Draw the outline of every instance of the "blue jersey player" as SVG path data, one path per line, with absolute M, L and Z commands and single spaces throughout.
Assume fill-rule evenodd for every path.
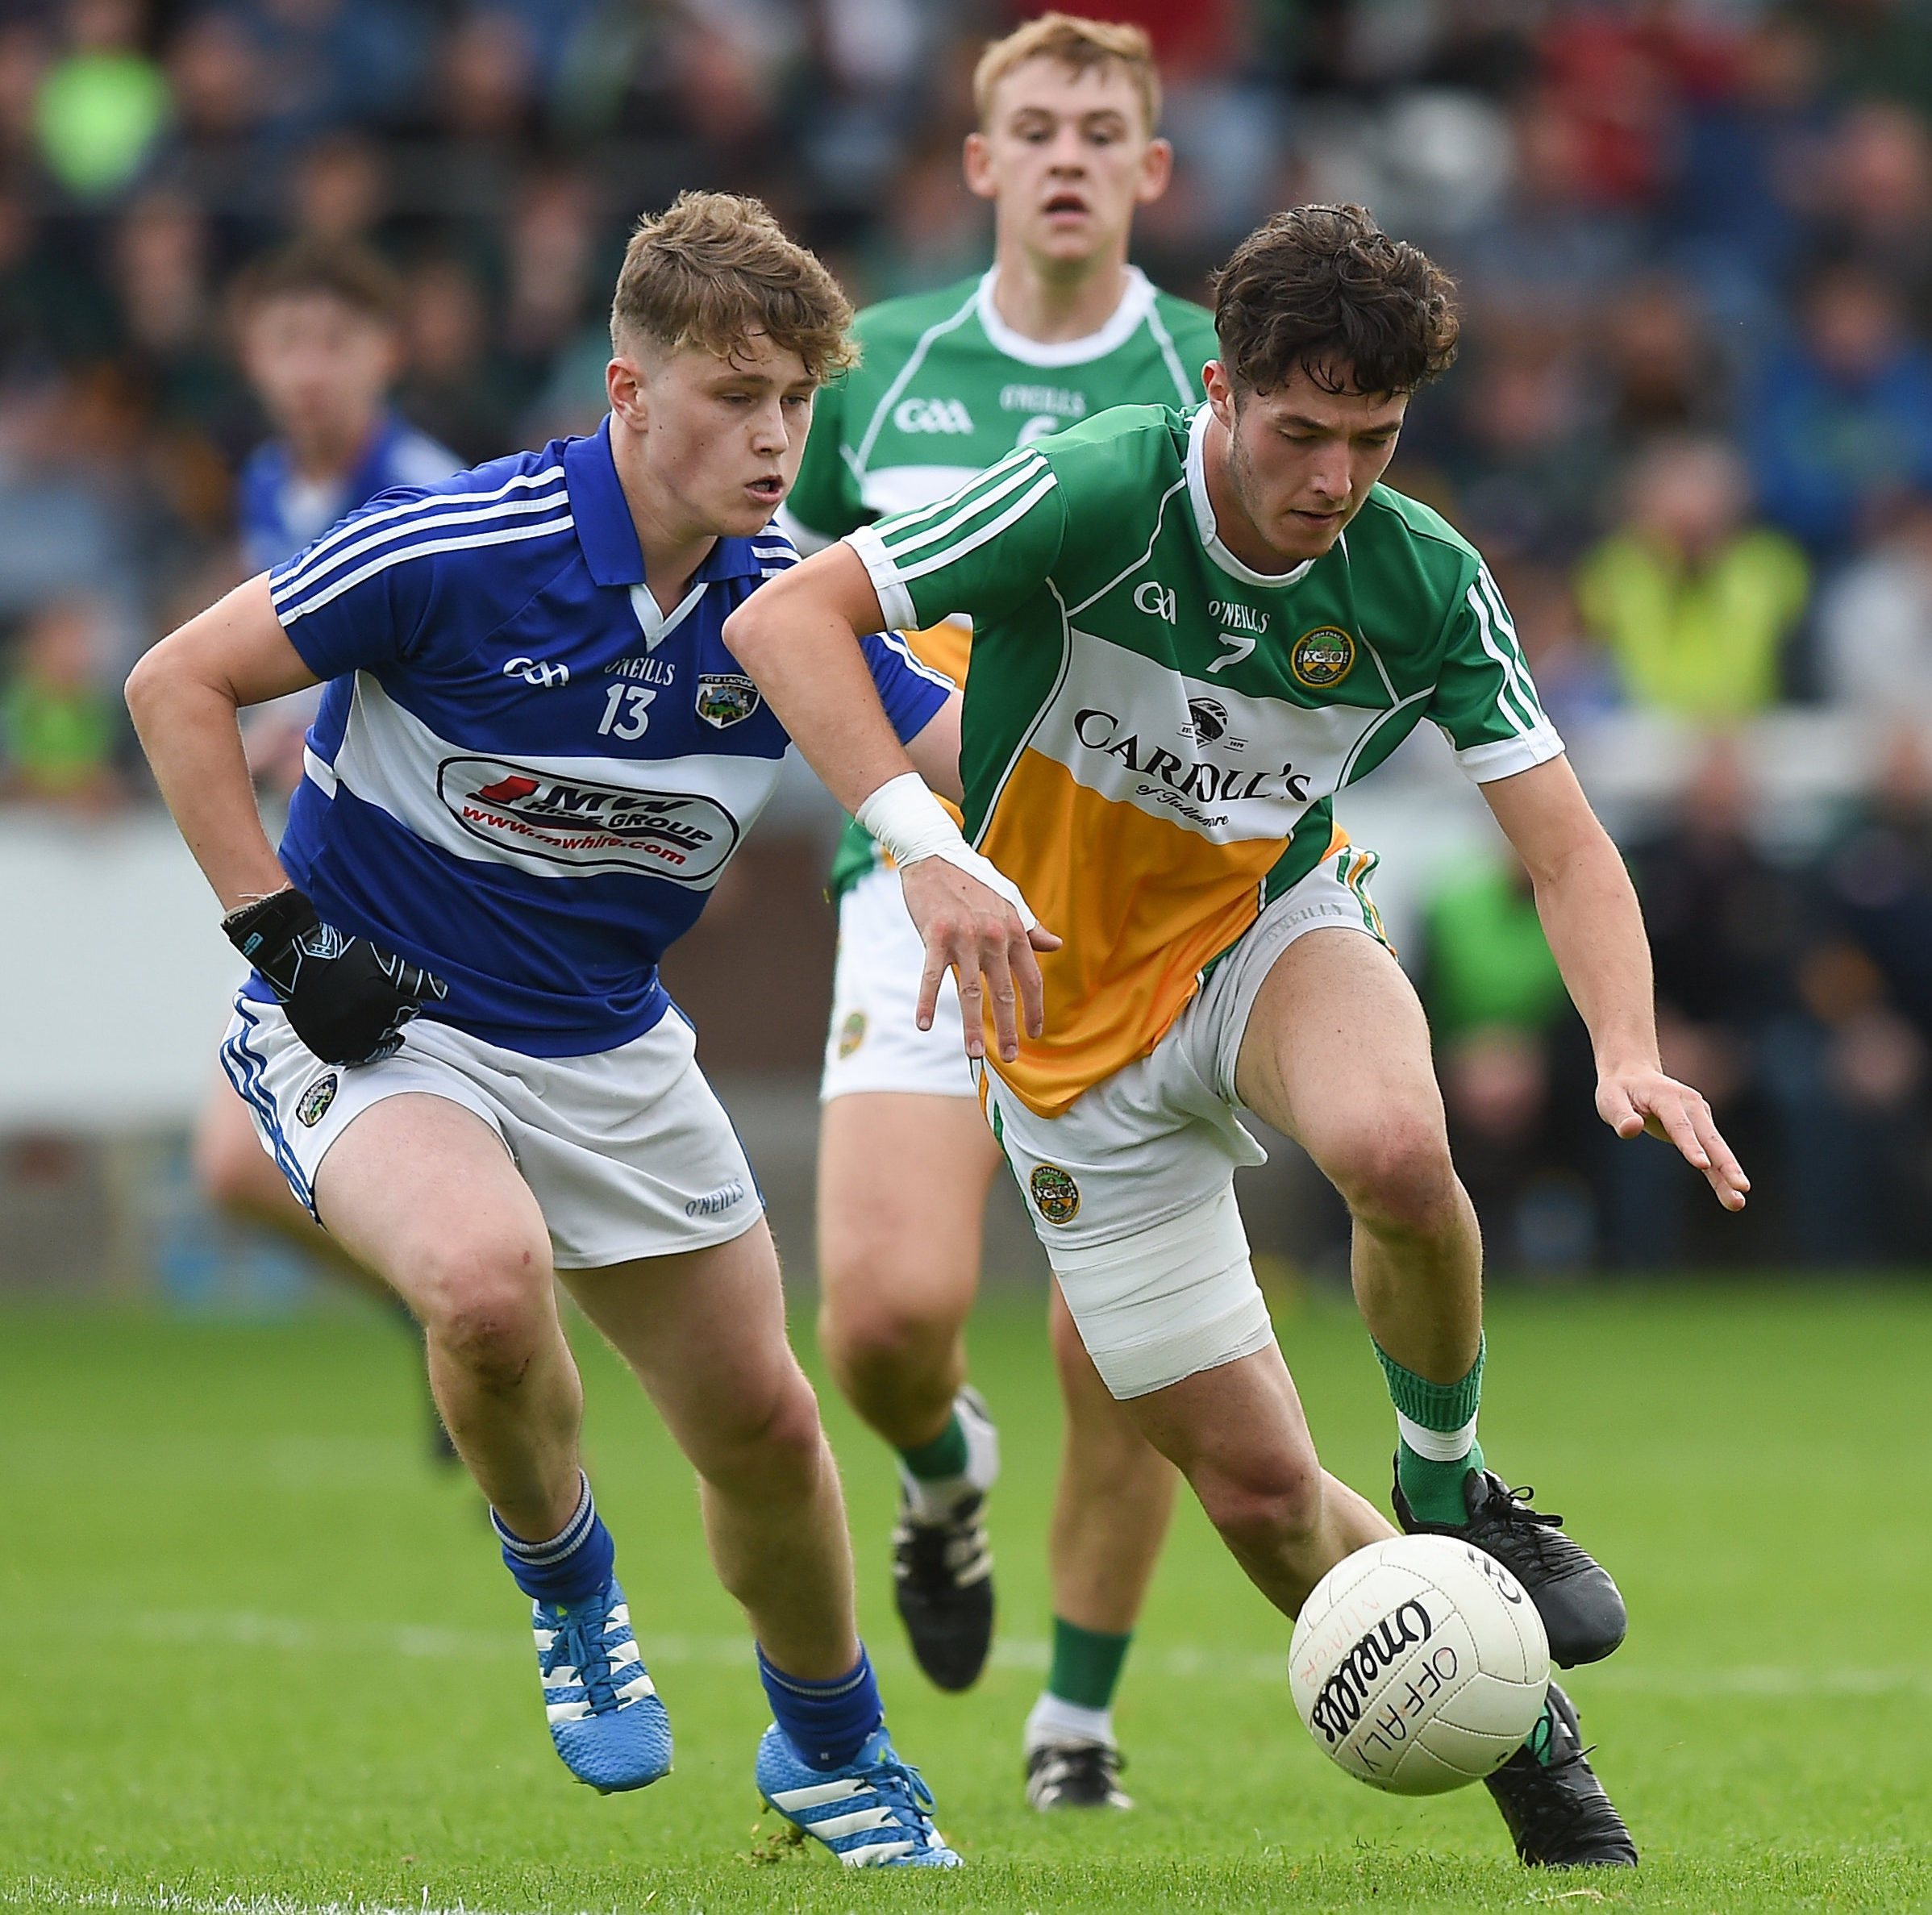
M 237 529 L 244 568 L 252 574 L 279 564 L 375 494 L 396 486 L 435 485 L 460 468 L 459 459 L 394 412 L 388 395 L 402 367 L 398 289 L 381 260 L 355 244 L 308 238 L 252 263 L 238 283 L 239 344 L 244 371 L 274 431 L 249 457 L 238 477 Z
M 856 1865 L 951 1865 L 922 1781 L 894 1752 L 856 1625 L 850 1551 L 838 1478 L 810 1389 L 786 1341 L 778 1266 L 749 1164 L 694 1060 L 693 1033 L 657 980 L 658 955 L 692 921 L 776 782 L 787 735 L 722 641 L 724 617 L 794 557 L 769 521 L 797 470 L 817 384 L 843 362 L 849 309 L 828 274 L 752 201 L 692 194 L 633 236 L 613 306 L 609 418 L 600 432 L 376 499 L 285 564 L 245 584 L 150 652 L 129 681 L 128 699 L 162 790 L 256 970 L 238 998 L 223 1060 L 289 1184 L 350 1252 L 395 1287 L 423 1320 L 432 1384 L 455 1444 L 488 1498 L 507 1567 L 531 1599 L 550 1733 L 572 1772 L 602 1791 L 639 1788 L 668 1771 L 672 1744 L 578 1453 L 581 1388 L 554 1305 L 553 1272 L 630 1363 L 697 1470 L 713 1561 L 748 1617 L 775 1722 L 759 1744 L 756 1785 L 773 1807 Z M 260 826 L 237 734 L 236 710 L 317 681 L 328 684 L 278 860 Z M 925 776 L 957 793 L 957 696 L 887 639 L 867 642 L 872 685 Z
M 397 414 L 388 397 L 403 364 L 400 286 L 379 257 L 356 243 L 307 237 L 252 262 L 236 283 L 237 348 L 250 386 L 273 430 L 238 474 L 235 506 L 241 577 L 279 565 L 376 494 L 400 485 L 432 485 L 460 469 L 463 461 Z M 299 736 L 314 715 L 314 696 L 300 694 L 250 716 L 248 742 L 256 775 L 285 793 L 300 776 Z

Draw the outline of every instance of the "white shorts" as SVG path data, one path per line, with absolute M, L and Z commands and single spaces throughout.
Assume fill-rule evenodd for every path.
M 949 973 L 941 981 L 932 1028 L 922 1033 L 915 1022 L 918 989 L 924 967 L 924 947 L 904 903 L 900 874 L 883 866 L 864 875 L 842 897 L 831 1016 L 821 1085 L 821 1101 L 860 1092 L 906 1092 L 968 1098 L 977 1094 L 964 1049 L 963 1023 L 956 985 Z
M 1086 1090 L 1057 1118 L 1036 1116 L 984 1065 L 981 1069 L 987 1118 L 1026 1197 L 1039 1235 L 1089 1351 L 1115 1397 L 1135 1396 L 1251 1353 L 1268 1340 L 1267 1313 L 1250 1268 L 1231 1190 L 1234 1170 L 1266 1162 L 1266 1153 L 1238 1119 L 1235 1076 L 1240 1046 L 1259 990 L 1281 952 L 1310 930 L 1339 926 L 1386 942 L 1365 885 L 1375 856 L 1354 846 L 1330 857 L 1265 909 L 1254 926 L 1229 951 L 1153 1051 Z
M 735 1239 L 755 1223 L 764 1208 L 749 1163 L 727 1116 L 696 1064 L 692 1026 L 673 1009 L 646 1034 L 608 1052 L 543 1059 L 496 1047 L 448 1025 L 419 1018 L 406 1026 L 402 1049 L 391 1059 L 353 1068 L 322 1064 L 295 1036 L 281 1006 L 239 997 L 221 1054 L 226 1073 L 249 1106 L 260 1142 L 312 1214 L 314 1178 L 329 1149 L 357 1115 L 388 1097 L 414 1092 L 438 1096 L 472 1111 L 495 1130 L 545 1216 L 558 1268 L 585 1269 L 699 1249 Z

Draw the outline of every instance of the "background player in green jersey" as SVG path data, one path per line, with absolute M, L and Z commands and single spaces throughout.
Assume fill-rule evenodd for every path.
M 1160 98 L 1149 44 L 1140 31 L 1051 15 L 989 48 L 975 77 L 981 126 L 965 143 L 966 179 L 995 209 L 996 264 L 983 277 L 870 308 L 857 318 L 862 363 L 822 393 L 788 522 L 803 548 L 826 543 L 883 514 L 931 503 L 1014 449 L 1122 402 L 1189 405 L 1201 398 L 1200 369 L 1217 350 L 1208 314 L 1156 290 L 1126 259 L 1134 210 L 1165 189 L 1170 154 L 1154 133 Z M 924 955 L 892 871 L 868 835 L 852 825 L 834 868 L 841 942 L 824 1077 L 819 1195 L 822 1339 L 840 1388 L 860 1413 L 901 1454 L 904 1499 L 894 1546 L 898 1603 L 923 1668 L 943 1688 L 964 1688 L 979 1676 L 991 1638 L 993 1592 L 981 1504 L 997 1470 L 997 1438 L 982 1403 L 967 1387 L 962 1328 L 977 1291 L 985 1197 L 999 1160 L 977 1107 L 951 985 L 928 1031 L 913 1016 Z M 1028 1797 L 1039 1808 L 1127 1803 L 1118 1788 L 1110 1701 L 1171 1509 L 1175 1476 L 1101 1385 L 1056 1291 L 1051 1335 L 1069 1414 L 1051 1543 L 1055 1650 L 1047 1688 L 1027 1722 Z M 912 638 L 926 661 L 964 678 L 967 631 L 943 622 Z
M 1022 451 L 939 506 L 864 528 L 733 617 L 728 641 L 827 784 L 893 850 L 928 954 L 921 1018 L 943 966 L 956 966 L 970 1050 L 984 1059 L 993 1126 L 1029 1188 L 1061 1289 L 1099 1371 L 1147 1435 L 1181 1468 L 1243 1569 L 1289 1616 L 1328 1567 L 1389 1528 L 1378 1512 L 1322 1472 L 1233 1214 L 1232 1169 L 1253 1159 L 1241 1106 L 1299 1139 L 1349 1205 L 1355 1294 L 1388 1380 L 1399 1433 L 1394 1507 L 1405 1528 L 1459 1535 L 1508 1564 L 1534 1601 L 1564 1667 L 1609 1655 L 1625 1633 L 1622 1597 L 1599 1565 L 1485 1465 L 1475 1438 L 1483 1363 L 1480 1237 L 1452 1162 L 1421 1006 L 1351 885 L 1321 877 L 1338 841 L 1304 862 L 1300 829 L 1392 739 L 1425 716 L 1443 728 L 1530 872 L 1550 945 L 1594 1043 L 1598 1113 L 1619 1134 L 1668 1137 L 1734 1211 L 1749 1186 L 1700 1093 L 1661 1069 L 1644 927 L 1629 877 L 1540 710 L 1511 626 L 1476 552 L 1434 514 L 1380 487 L 1412 392 L 1449 364 L 1457 332 L 1448 280 L 1355 207 L 1302 207 L 1246 240 L 1216 281 L 1219 356 L 1196 418 L 1131 407 Z M 961 753 L 972 852 L 896 751 L 882 714 L 858 709 L 859 631 L 960 606 L 977 620 Z M 1539 1729 L 1488 1783 L 1528 1863 L 1634 1863 L 1635 1846 L 1587 1762 L 1575 1709 L 1554 1684 Z M 987 898 L 962 868 L 972 855 L 993 861 L 1008 902 Z

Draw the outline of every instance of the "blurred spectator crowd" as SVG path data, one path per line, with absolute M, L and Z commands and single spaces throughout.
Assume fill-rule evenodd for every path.
M 1439 506 L 1489 555 L 1559 729 L 1634 708 L 1711 732 L 1680 801 L 1627 844 L 1651 917 L 1671 1051 L 1780 1172 L 1751 1255 L 1880 1259 L 1932 1255 L 1932 783 L 1919 739 L 1932 721 L 1932 0 L 1095 0 L 1094 11 L 1147 26 L 1164 63 L 1176 183 L 1141 219 L 1136 255 L 1158 281 L 1193 297 L 1231 241 L 1280 205 L 1359 200 L 1457 274 L 1466 318 L 1460 363 L 1414 410 L 1393 481 Z M 831 262 L 860 302 L 944 282 L 985 263 L 989 223 L 958 179 L 976 51 L 1031 8 L 1006 0 L 0 0 L 0 797 L 95 814 L 145 793 L 116 689 L 133 655 L 243 575 L 236 478 L 270 429 L 237 354 L 237 276 L 292 239 L 366 245 L 394 276 L 402 418 L 467 461 L 589 427 L 602 411 L 605 305 L 630 220 L 690 185 L 754 191 Z M 1671 1261 L 1713 1254 L 1656 1154 L 1616 1157 L 1545 1111 L 1588 1114 L 1588 1064 L 1515 877 L 1487 868 L 1444 874 L 1430 914 L 1427 973 L 1455 1123 L 1505 1261 Z M 1767 847 L 1727 731 L 1793 704 L 1866 714 L 1877 737 L 1870 779 L 1801 850 Z
M 1726 1216 L 1672 1147 L 1653 1139 L 1622 1143 L 1595 1117 L 1593 1054 L 1540 931 L 1526 875 L 1511 860 L 1479 856 L 1440 874 L 1426 915 L 1420 968 L 1456 1159 L 1482 1219 L 1491 1268 L 1550 1277 L 1591 1269 L 1928 1265 L 1932 1259 L 1932 767 L 1918 732 L 1897 731 L 1864 797 L 1847 803 L 1821 842 L 1796 857 L 1766 849 L 1751 776 L 1733 741 L 1720 735 L 1700 747 L 1689 780 L 1668 812 L 1627 835 L 1625 845 L 1652 939 L 1663 1068 L 1702 1089 L 1755 1186 L 1743 1216 Z

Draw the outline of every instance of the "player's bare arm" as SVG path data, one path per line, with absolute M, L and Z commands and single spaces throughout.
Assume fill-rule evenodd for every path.
M 238 726 L 239 710 L 318 683 L 287 638 L 273 610 L 265 572 L 242 584 L 149 650 L 136 664 L 126 685 L 127 706 L 160 791 L 198 863 L 227 911 L 283 889 L 289 882 L 263 827 Z
M 1567 758 L 1557 758 L 1533 769 L 1485 784 L 1483 795 L 1530 872 L 1544 931 L 1569 992 L 1590 1032 L 1598 1073 L 1597 1107 L 1604 1121 L 1627 1140 L 1646 1130 L 1672 1143 L 1705 1176 L 1725 1209 L 1743 1209 L 1751 1182 L 1714 1123 L 1708 1101 L 1697 1090 L 1664 1074 L 1659 1061 L 1650 955 L 1638 904 L 1623 862 L 1592 810 Z
M 149 652 L 129 677 L 127 701 L 166 803 L 226 914 L 222 929 L 269 985 L 301 1042 L 324 1062 L 359 1066 L 393 1054 L 423 1002 L 445 996 L 443 982 L 410 960 L 324 924 L 309 897 L 292 885 L 262 826 L 237 720 L 238 710 L 319 682 L 288 639 L 276 614 L 266 573 L 244 583 Z
M 856 816 L 896 781 L 918 776 L 912 759 L 893 734 L 864 663 L 859 636 L 886 624 L 864 564 L 842 543 L 819 553 L 747 600 L 727 622 L 725 639 L 834 797 Z M 940 979 L 951 968 L 959 982 L 968 1055 L 984 1055 L 983 1006 L 989 994 L 999 1053 L 1008 1062 L 1018 1058 L 1019 1022 L 1033 1037 L 1043 1030 L 1042 985 L 1035 951 L 1057 949 L 1059 939 L 1035 923 L 995 887 L 974 875 L 967 861 L 951 861 L 947 851 L 932 846 L 910 860 L 901 857 L 907 906 L 921 932 L 928 955 L 917 1014 L 922 1029 L 931 1025 Z
M 904 749 L 914 770 L 931 790 L 956 805 L 964 801 L 964 789 L 959 766 L 963 694 L 955 691 L 922 731 L 906 743 Z

